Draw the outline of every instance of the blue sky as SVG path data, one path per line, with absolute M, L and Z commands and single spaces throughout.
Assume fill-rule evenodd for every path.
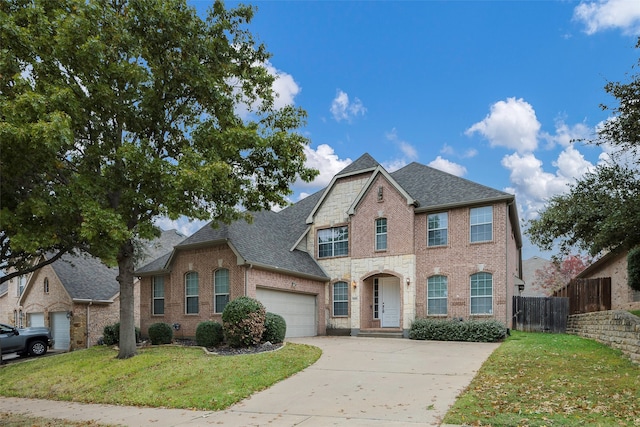
M 598 124 L 607 119 L 599 104 L 617 105 L 603 88 L 607 81 L 627 81 L 640 54 L 634 47 L 640 32 L 640 0 L 574 1 L 363 1 L 247 1 L 258 9 L 249 29 L 273 56 L 266 66 L 278 77 L 274 85 L 280 103 L 300 106 L 308 112 L 308 123 L 301 131 L 312 141 L 307 154 L 308 164 L 322 172 L 313 185 L 296 183 L 292 202 L 324 187 L 334 174 L 367 151 L 390 171 L 416 161 L 516 195 L 521 221 L 534 218 L 548 197 L 566 191 L 568 184 L 606 157 L 609 149 L 572 143 L 572 139 L 592 137 Z M 204 224 L 182 220 L 176 222 L 162 221 L 158 225 L 191 234 Z M 523 260 L 535 255 L 547 256 L 525 240 Z M 190 1 L 203 14 L 212 2 Z M 227 8 L 239 4 L 227 1 Z

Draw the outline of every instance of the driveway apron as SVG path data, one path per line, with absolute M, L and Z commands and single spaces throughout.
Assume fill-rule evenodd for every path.
M 240 402 L 224 411 L 219 412 L 134 408 L 54 402 L 56 418 L 91 420 L 103 423 L 132 426 L 206 426 L 210 425 L 259 426 L 438 426 L 449 408 L 475 375 L 486 358 L 497 348 L 499 344 L 424 341 L 384 338 L 329 337 L 293 338 L 291 342 L 313 345 L 322 349 L 323 355 L 314 365 Z M 38 406 L 26 399 L 4 399 L 0 400 L 0 411 L 26 412 Z M 36 416 L 53 416 L 44 410 Z

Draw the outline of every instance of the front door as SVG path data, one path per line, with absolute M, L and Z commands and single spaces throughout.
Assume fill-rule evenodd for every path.
M 381 327 L 400 327 L 400 289 L 399 280 L 394 277 L 386 277 L 384 278 L 380 278 L 381 310 Z

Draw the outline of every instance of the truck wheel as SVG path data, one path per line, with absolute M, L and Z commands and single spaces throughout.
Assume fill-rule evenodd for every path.
M 39 356 L 44 355 L 47 351 L 47 346 L 45 342 L 40 340 L 33 340 L 29 345 L 29 354 L 33 356 Z

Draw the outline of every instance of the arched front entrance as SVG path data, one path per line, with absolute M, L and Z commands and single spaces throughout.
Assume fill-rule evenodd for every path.
M 386 328 L 397 329 L 401 328 L 401 316 L 402 310 L 400 278 L 386 274 L 382 274 L 369 277 L 364 280 L 363 294 L 363 303 L 361 307 L 361 330 L 371 329 Z

